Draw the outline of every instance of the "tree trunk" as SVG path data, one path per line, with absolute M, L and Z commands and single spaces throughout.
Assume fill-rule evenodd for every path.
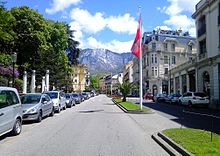
M 123 96 L 122 102 L 126 102 L 126 96 Z

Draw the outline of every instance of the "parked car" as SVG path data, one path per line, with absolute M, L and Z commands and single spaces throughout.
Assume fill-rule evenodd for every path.
M 42 118 L 46 116 L 53 116 L 54 114 L 54 110 L 53 103 L 51 99 L 47 94 L 35 93 L 32 93 L 28 94 L 21 96 L 21 100 L 23 111 L 23 120 L 34 120 L 38 122 L 41 122 Z
M 75 106 L 75 101 L 71 93 L 67 93 L 66 95 L 65 93 L 66 101 L 66 106 L 70 108 L 73 106 Z
M 73 93 L 72 96 L 75 101 L 76 104 L 80 104 L 82 101 L 82 99 L 80 93 Z
M 95 93 L 94 92 L 90 92 L 91 97 L 94 97 L 95 95 Z
M 165 98 L 167 95 L 163 93 L 159 93 L 154 96 L 153 97 L 153 101 L 156 102 L 165 102 Z
M 89 99 L 89 95 L 85 92 L 82 92 L 81 94 L 85 100 Z
M 192 107 L 194 105 L 201 105 L 208 106 L 209 104 L 209 98 L 205 93 L 201 92 L 187 92 L 183 94 L 179 99 L 179 104 L 185 105 L 189 105 L 187 106 Z
M 149 92 L 147 93 L 145 93 L 144 98 L 145 99 L 149 100 L 153 100 L 153 94 Z
M 169 95 L 165 97 L 165 102 L 168 103 L 172 104 L 173 103 L 178 103 L 179 102 L 179 98 L 183 95 L 176 93 L 178 94 L 169 94 Z
M 22 127 L 22 108 L 18 92 L 17 91 L 15 88 L 7 87 L 0 87 L 0 136 L 9 132 L 10 132 L 14 135 L 17 135 L 21 133 Z
M 66 102 L 65 93 L 61 91 L 46 91 L 48 92 L 43 92 L 48 95 L 50 95 L 48 96 L 52 99 L 54 106 L 55 111 L 58 113 L 62 110 L 65 110 L 66 108 Z

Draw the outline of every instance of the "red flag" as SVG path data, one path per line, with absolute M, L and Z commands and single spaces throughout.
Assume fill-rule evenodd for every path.
M 131 49 L 132 54 L 139 58 L 140 56 L 140 49 L 141 35 L 141 19 L 142 21 L 141 14 L 138 22 L 139 24 L 136 34 L 136 36 Z

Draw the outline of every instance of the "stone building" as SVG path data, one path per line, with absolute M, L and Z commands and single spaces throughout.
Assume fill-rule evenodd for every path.
M 143 46 L 143 89 L 144 93 L 147 92 L 151 92 L 155 95 L 157 93 L 170 93 L 175 91 L 172 85 L 168 85 L 173 83 L 169 70 L 187 61 L 195 59 L 196 53 L 196 39 L 190 36 L 189 36 L 188 32 L 183 33 L 181 30 L 176 31 L 164 30 L 158 30 L 151 33 L 144 33 L 143 38 L 144 43 Z
M 205 92 L 210 98 L 210 107 L 216 109 L 220 108 L 219 102 L 220 96 L 220 0 L 201 0 L 196 6 L 196 11 L 192 16 L 196 22 L 197 44 L 198 53 L 196 58 L 190 62 L 185 63 L 171 70 L 172 76 L 174 80 L 174 88 L 178 88 L 178 87 L 182 88 L 182 86 L 186 81 L 185 89 L 180 91 L 182 94 L 186 91 L 194 91 Z

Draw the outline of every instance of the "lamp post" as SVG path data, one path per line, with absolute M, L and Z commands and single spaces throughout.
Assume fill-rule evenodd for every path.
M 17 60 L 17 54 L 18 53 L 14 52 L 13 53 L 11 56 L 13 68 L 12 81 L 12 87 L 16 86 L 15 85 L 15 77 L 14 73 L 15 67 L 14 67 Z

